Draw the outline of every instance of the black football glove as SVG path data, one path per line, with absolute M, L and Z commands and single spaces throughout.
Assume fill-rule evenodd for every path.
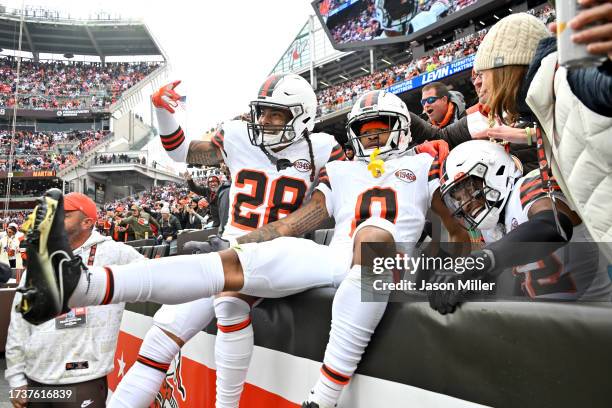
M 221 250 L 228 249 L 231 245 L 230 241 L 221 238 L 215 235 L 213 235 L 208 238 L 208 241 L 204 242 L 196 241 L 191 241 L 187 242 L 184 246 L 184 251 L 194 254 L 202 254 L 223 251 Z
M 464 265 L 465 271 L 461 274 L 452 269 L 442 269 L 435 272 L 430 279 L 429 283 L 438 287 L 442 284 L 448 284 L 449 288 L 442 290 L 431 290 L 427 291 L 428 300 L 431 308 L 443 315 L 449 313 L 453 313 L 458 305 L 468 299 L 471 294 L 469 290 L 459 288 L 459 281 L 464 282 L 468 280 L 482 280 L 488 273 L 494 269 L 494 262 L 493 253 L 489 250 L 483 250 L 481 251 L 475 251 L 465 257 Z M 467 262 L 467 258 L 473 258 L 474 262 Z

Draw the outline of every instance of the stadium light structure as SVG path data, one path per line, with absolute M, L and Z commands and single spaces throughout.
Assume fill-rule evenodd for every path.
M 381 61 L 384 62 L 389 65 L 392 65 L 392 63 L 387 60 L 383 58 L 381 58 Z
M 347 81 L 350 79 L 345 76 L 341 74 L 339 74 L 339 77 Z
M 363 67 L 360 67 L 361 70 L 367 73 L 369 73 L 369 71 Z
M 321 80 L 319 82 L 325 86 L 329 87 L 329 84 Z

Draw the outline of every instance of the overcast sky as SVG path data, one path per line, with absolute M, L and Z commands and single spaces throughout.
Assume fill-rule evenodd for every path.
M 70 10 L 71 15 L 86 16 L 91 13 L 102 10 L 127 16 L 143 18 L 167 54 L 173 68 L 171 79 L 183 79 L 178 91 L 188 96 L 186 128 L 190 134 L 199 133 L 220 121 L 247 110 L 248 103 L 255 95 L 261 84 L 313 11 L 309 0 L 174 1 L 162 0 L 88 0 L 26 0 L 25 5 L 44 6 L 55 9 Z M 7 7 L 21 8 L 21 0 L 0 0 Z

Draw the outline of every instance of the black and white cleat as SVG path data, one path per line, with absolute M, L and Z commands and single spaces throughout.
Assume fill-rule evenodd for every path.
M 17 309 L 23 316 L 26 321 L 36 325 L 40 324 L 68 311 L 67 303 L 78 282 L 85 267 L 82 263 L 80 258 L 73 255 L 64 226 L 64 212 L 62 192 L 58 189 L 49 189 L 42 198 L 27 221 L 28 229 L 26 237 L 27 268 L 25 286 L 19 290 L 22 294 L 22 299 Z

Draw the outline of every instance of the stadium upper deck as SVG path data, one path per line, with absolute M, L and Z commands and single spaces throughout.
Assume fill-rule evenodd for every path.
M 142 21 L 119 19 L 110 15 L 100 15 L 94 16 L 90 19 L 78 19 L 49 10 L 42 10 L 38 12 L 33 10 L 23 13 L 24 22 L 22 51 L 31 52 L 35 57 L 41 53 L 98 56 L 103 62 L 107 56 L 162 56 L 166 56 L 151 34 L 148 28 Z M 22 15 L 21 10 L 9 9 L 0 6 L 0 48 L 14 50 L 18 49 L 19 28 Z
M 470 81 L 470 70 L 474 53 L 482 33 L 500 19 L 513 12 L 539 10 L 547 4 L 545 0 L 500 0 L 496 1 L 480 0 L 445 20 L 441 20 L 411 36 L 412 41 L 390 44 L 344 52 L 335 50 L 319 20 L 315 17 L 305 24 L 271 72 L 293 72 L 302 75 L 312 83 L 318 95 L 320 104 L 318 127 L 337 135 L 343 134 L 344 118 L 354 97 L 360 92 L 369 89 L 393 87 L 392 91 L 405 100 L 410 109 L 420 112 L 416 90 L 428 82 L 441 80 L 465 94 L 468 104 L 475 98 Z

